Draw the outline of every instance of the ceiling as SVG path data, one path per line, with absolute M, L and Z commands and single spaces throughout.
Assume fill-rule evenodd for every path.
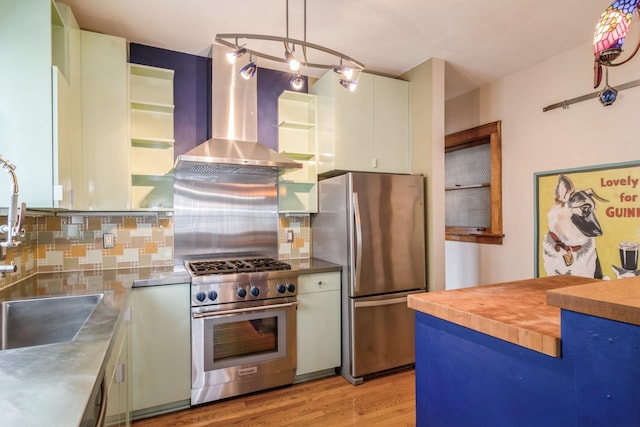
M 431 58 L 440 58 L 446 61 L 446 99 L 451 98 L 534 64 L 559 53 L 591 41 L 596 21 L 612 0 L 453 0 L 441 1 L 419 0 L 307 0 L 307 41 L 338 51 L 365 64 L 368 71 L 395 77 Z M 250 33 L 285 37 L 286 33 L 286 0 L 59 0 L 70 5 L 82 29 L 125 37 L 131 42 L 208 57 L 216 33 Z M 289 37 L 304 39 L 303 23 L 304 19 L 303 0 L 289 0 Z M 258 67 L 279 69 L 278 64 L 259 60 Z M 283 45 L 260 47 L 265 50 L 277 48 L 279 57 L 283 54 Z M 318 76 L 323 70 L 307 69 L 304 74 Z

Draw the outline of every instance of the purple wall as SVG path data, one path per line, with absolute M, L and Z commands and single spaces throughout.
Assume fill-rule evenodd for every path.
M 174 133 L 175 139 L 174 156 L 184 153 L 207 139 L 211 138 L 211 79 L 212 67 L 211 58 L 207 58 L 143 45 L 130 43 L 130 62 L 139 64 L 171 69 L 175 70 L 174 83 Z M 257 96 L 258 142 L 277 150 L 278 138 L 277 99 L 283 90 L 292 90 L 289 83 L 294 74 L 259 68 L 256 74 L 257 82 Z M 307 78 L 304 76 L 304 85 L 300 92 L 307 92 Z
M 211 132 L 211 59 L 179 52 L 131 43 L 130 48 L 130 62 L 133 63 L 164 68 L 175 70 L 174 81 L 174 102 L 175 106 L 174 117 L 174 156 L 181 154 L 210 138 Z

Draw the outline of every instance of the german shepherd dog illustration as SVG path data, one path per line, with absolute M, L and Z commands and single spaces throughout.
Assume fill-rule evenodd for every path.
M 596 201 L 609 202 L 600 197 L 591 189 L 576 191 L 572 182 L 569 178 L 563 175 L 559 175 L 555 191 L 555 203 L 550 209 L 547 216 L 549 231 L 545 236 L 543 242 L 543 251 L 544 265 L 547 275 L 553 275 L 568 274 L 586 277 L 603 278 L 603 274 L 596 250 L 595 237 L 603 235 L 601 227 L 595 215 Z

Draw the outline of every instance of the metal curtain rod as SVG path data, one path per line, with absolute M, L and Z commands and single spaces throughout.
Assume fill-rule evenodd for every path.
M 577 103 L 594 98 L 598 97 L 600 92 L 595 92 L 559 102 L 548 106 L 543 108 L 543 113 L 554 109 L 560 108 L 567 109 L 569 105 Z M 638 86 L 640 86 L 640 79 L 639 79 L 615 87 L 616 90 L 620 91 Z

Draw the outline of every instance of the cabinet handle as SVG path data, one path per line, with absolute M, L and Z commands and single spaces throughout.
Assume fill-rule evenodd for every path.
M 122 383 L 126 381 L 126 376 L 125 378 L 126 373 L 125 369 L 126 369 L 124 364 L 119 364 L 116 366 L 115 375 L 115 383 Z
M 104 375 L 101 384 L 101 400 L 98 417 L 97 416 L 96 427 L 104 427 L 105 423 L 107 404 L 107 397 L 108 393 L 107 380 L 106 375 Z
M 320 285 L 320 286 L 324 284 L 321 280 L 320 282 L 319 280 L 318 285 Z

